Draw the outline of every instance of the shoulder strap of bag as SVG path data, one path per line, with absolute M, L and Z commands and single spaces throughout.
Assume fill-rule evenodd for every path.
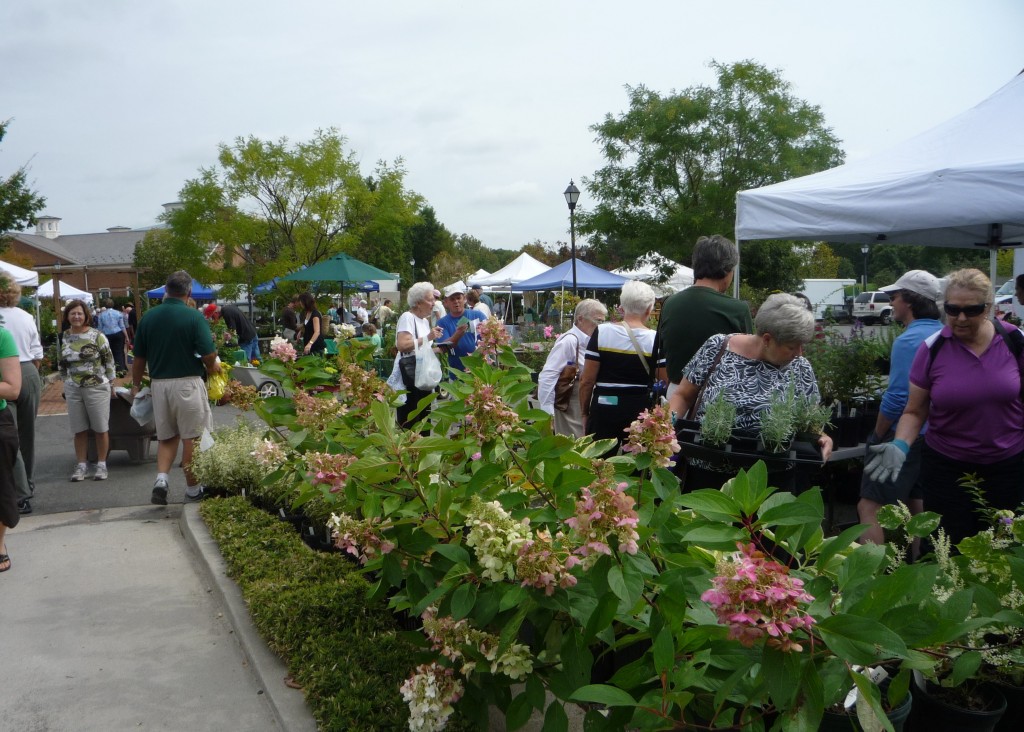
M 699 389 L 693 403 L 684 418 L 687 419 L 693 419 L 696 415 L 706 389 L 710 382 L 712 375 L 719 365 L 731 339 L 732 335 L 727 335 L 717 353 L 710 367 L 707 375 L 703 383 Z
M 996 332 L 1001 336 L 1010 352 L 1018 363 L 1018 369 L 1022 352 L 1024 352 L 1024 336 L 1019 329 L 1014 329 L 1013 333 L 1008 333 L 1001 323 L 998 318 L 994 318 L 993 322 Z M 1024 373 L 1021 373 L 1020 399 L 1024 402 Z
M 623 326 L 632 343 L 633 347 L 640 359 L 649 377 L 652 375 L 652 371 L 636 339 L 631 327 L 624 322 Z

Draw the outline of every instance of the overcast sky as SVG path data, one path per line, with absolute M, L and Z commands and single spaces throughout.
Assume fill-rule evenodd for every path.
M 843 4 L 818 0 L 655 1 L 521 2 L 246 0 L 6 0 L 0 4 L 0 119 L 14 118 L 0 149 L 0 175 L 29 161 L 32 185 L 48 199 L 44 214 L 62 217 L 62 233 L 88 233 L 114 226 L 148 227 L 200 167 L 215 164 L 217 145 L 241 136 L 306 140 L 319 128 L 337 127 L 368 175 L 378 159 L 405 158 L 408 186 L 426 198 L 450 231 L 475 235 L 488 246 L 515 249 L 531 241 L 568 241 L 568 212 L 562 193 L 572 177 L 578 184 L 603 164 L 590 126 L 627 108 L 625 85 L 644 85 L 663 94 L 714 80 L 707 62 L 751 59 L 781 71 L 796 96 L 820 106 L 850 160 L 880 151 L 957 114 L 984 99 L 1024 68 L 1024 3 L 1019 0 L 867 0 Z M 582 185 L 581 207 L 591 203 Z

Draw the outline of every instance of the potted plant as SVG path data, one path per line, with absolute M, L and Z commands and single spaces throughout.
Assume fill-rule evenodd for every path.
M 794 388 L 791 383 L 787 390 L 773 393 L 770 399 L 768 408 L 761 416 L 760 425 L 759 442 L 765 452 L 772 453 L 788 452 L 793 438 L 797 421 L 798 409 L 794 393 Z
M 706 405 L 703 418 L 699 424 L 700 433 L 702 442 L 714 447 L 724 446 L 732 436 L 737 411 L 735 405 L 728 401 L 724 391 L 720 391 L 714 399 Z

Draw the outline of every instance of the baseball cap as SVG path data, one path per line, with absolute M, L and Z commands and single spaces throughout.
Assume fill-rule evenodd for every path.
M 892 285 L 881 287 L 880 290 L 887 293 L 902 290 L 911 291 L 933 301 L 938 301 L 941 296 L 941 284 L 938 278 L 924 270 L 911 270 L 904 274 Z
M 465 294 L 466 288 L 464 284 L 460 283 L 455 283 L 455 284 L 447 286 L 444 291 L 444 297 L 447 298 L 456 293 Z
M 208 318 L 212 316 L 216 312 L 217 308 L 217 304 L 210 303 L 203 308 L 203 313 L 204 317 Z

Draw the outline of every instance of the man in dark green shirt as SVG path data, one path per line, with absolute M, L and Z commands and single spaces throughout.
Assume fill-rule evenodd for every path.
M 691 287 L 671 295 L 663 305 L 660 318 L 660 348 L 667 360 L 667 370 L 670 393 L 680 381 L 683 370 L 692 357 L 708 338 L 719 333 L 753 333 L 753 324 L 749 307 L 745 303 L 725 294 L 731 286 L 739 258 L 737 246 L 728 239 L 719 235 L 699 237 L 692 256 L 695 282 Z
M 168 277 L 163 304 L 147 312 L 140 322 L 135 335 L 132 374 L 132 396 L 138 393 L 148 364 L 157 437 L 159 443 L 157 457 L 158 474 L 152 491 L 151 502 L 158 505 L 167 505 L 168 475 L 177 453 L 179 442 L 183 441 L 182 467 L 186 477 L 186 500 L 200 500 L 203 495 L 203 487 L 197 483 L 189 467 L 196 439 L 210 426 L 211 414 L 207 393 L 202 377 L 203 372 L 213 375 L 221 370 L 209 327 L 201 314 L 185 303 L 191 292 L 192 278 L 186 271 L 178 271 Z

